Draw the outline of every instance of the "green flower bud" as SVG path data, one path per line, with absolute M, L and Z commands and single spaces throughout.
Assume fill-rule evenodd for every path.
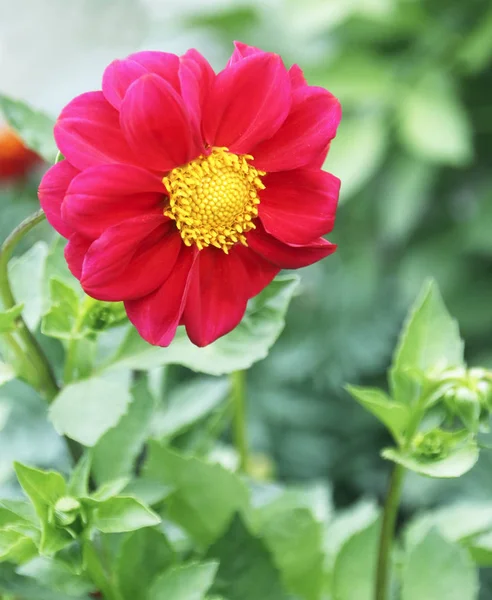
M 445 458 L 449 453 L 453 445 L 450 433 L 439 429 L 435 429 L 428 432 L 417 433 L 412 442 L 412 453 L 422 459 L 430 461 L 434 461 Z
M 77 537 L 77 532 L 81 531 L 86 521 L 85 513 L 82 504 L 76 498 L 69 496 L 65 496 L 58 499 L 54 506 L 51 508 L 48 519 L 51 524 L 67 530 L 73 537 Z

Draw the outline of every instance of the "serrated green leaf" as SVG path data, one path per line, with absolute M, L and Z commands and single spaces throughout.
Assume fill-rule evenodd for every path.
M 206 563 L 192 563 L 170 568 L 155 580 L 148 592 L 147 600 L 203 600 L 208 590 L 211 586 L 218 566 L 216 562 L 208 562 Z
M 181 384 L 173 389 L 169 395 L 166 405 L 159 410 L 153 420 L 152 427 L 153 437 L 168 438 L 182 432 L 216 408 L 225 400 L 230 390 L 230 385 L 227 380 L 215 378 L 211 379 L 200 378 Z
M 133 399 L 127 411 L 118 422 L 116 426 L 109 430 L 101 437 L 92 450 L 93 462 L 93 472 L 98 483 L 126 476 L 132 472 L 135 460 L 138 456 L 147 437 L 154 409 L 155 401 L 149 391 L 145 380 L 141 379 L 133 387 L 131 391 Z
M 17 319 L 22 313 L 23 308 L 23 304 L 19 304 L 11 308 L 6 311 L 0 312 L 0 334 L 12 332 L 16 329 L 16 323 Z
M 473 156 L 473 149 L 471 141 L 471 129 L 467 114 L 451 82 L 439 73 L 433 73 L 425 77 L 416 85 L 409 89 L 398 106 L 399 110 L 399 129 L 401 141 L 411 151 L 430 161 L 454 166 L 467 164 Z
M 107 431 L 116 425 L 127 410 L 132 400 L 132 396 L 126 386 L 122 383 L 95 377 L 90 379 L 83 380 L 70 384 L 63 388 L 50 407 L 49 412 L 50 419 L 57 431 L 87 446 L 94 446 Z
M 212 464 L 197 458 L 181 455 L 152 440 L 149 445 L 149 455 L 144 472 L 145 477 L 156 480 L 173 487 L 175 491 L 166 500 L 166 515 L 186 530 L 201 544 L 207 545 L 214 541 L 224 530 L 235 512 L 247 512 L 249 503 L 249 494 L 247 488 L 238 476 L 228 471 L 218 464 Z
M 119 497 L 112 497 L 97 503 L 90 515 L 90 521 L 93 527 L 104 533 L 118 533 L 132 531 L 142 528 L 157 525 L 161 520 L 159 516 L 141 502 L 134 498 L 121 496 Z
M 219 375 L 249 368 L 254 363 L 266 357 L 269 350 L 280 334 L 284 326 L 284 318 L 290 301 L 299 281 L 297 275 L 282 275 L 276 279 L 257 296 L 250 301 L 246 314 L 242 322 L 230 333 L 204 348 L 198 348 L 189 341 L 183 329 L 179 329 L 174 340 L 169 348 L 159 348 L 146 343 L 135 330 L 131 329 L 116 354 L 106 368 L 123 366 L 134 369 L 149 369 L 166 364 L 180 364 L 195 371 L 215 375 Z
M 54 120 L 43 113 L 34 109 L 25 103 L 19 100 L 15 100 L 4 95 L 0 95 L 0 110 L 11 127 L 16 130 L 26 146 L 40 155 L 50 164 L 54 162 L 58 151 L 54 139 L 53 134 Z
M 235 516 L 226 532 L 207 552 L 207 558 L 219 560 L 219 568 L 212 592 L 222 595 L 230 600 L 250 600 L 254 598 L 265 600 L 287 600 L 288 596 L 282 585 L 279 572 L 275 566 L 273 559 L 262 540 L 252 535 L 248 530 L 239 516 Z
M 372 598 L 376 573 L 377 551 L 380 528 L 380 524 L 378 520 L 367 528 L 356 533 L 345 542 L 336 558 L 333 575 L 333 585 L 334 597 L 338 600 L 357 600 Z
M 410 411 L 406 405 L 393 402 L 390 397 L 381 390 L 376 388 L 367 388 L 349 385 L 345 387 L 355 400 L 356 400 L 367 410 L 371 413 L 388 428 L 396 440 L 400 439 L 401 435 L 407 426 L 410 415 Z
M 395 448 L 387 448 L 383 450 L 381 454 L 383 458 L 397 463 L 421 475 L 437 478 L 454 478 L 459 477 L 473 468 L 477 461 L 479 456 L 479 450 L 475 441 L 471 439 L 453 449 L 444 457 L 433 460 L 428 459 L 411 454 Z
M 125 600 L 147 600 L 149 586 L 158 574 L 165 572 L 176 560 L 175 554 L 169 542 L 163 532 L 153 528 L 144 528 L 129 534 L 122 544 L 115 568 L 116 577 Z
M 390 374 L 390 381 L 393 399 L 398 402 L 412 402 L 411 387 L 404 379 L 409 372 L 412 381 L 412 372 L 424 374 L 462 365 L 464 348 L 456 321 L 449 314 L 444 304 L 436 283 L 433 280 L 426 282 L 407 318 L 396 349 Z
M 413 548 L 405 559 L 402 577 L 402 600 L 431 600 L 440 598 L 448 600 L 475 600 L 478 596 L 478 577 L 466 550 L 451 542 L 445 540 L 436 532 L 432 530 L 427 535 L 424 540 Z

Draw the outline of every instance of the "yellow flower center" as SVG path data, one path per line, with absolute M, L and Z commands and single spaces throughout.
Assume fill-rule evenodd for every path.
M 215 147 L 208 156 L 203 155 L 183 166 L 175 168 L 162 180 L 169 195 L 169 205 L 163 213 L 174 220 L 184 242 L 188 247 L 195 243 L 200 251 L 211 244 L 227 253 L 230 247 L 239 242 L 247 246 L 245 233 L 255 228 L 253 221 L 258 216 L 259 190 L 266 189 L 260 178 L 266 174 L 248 163 L 254 158 L 249 155 L 239 155 L 229 152 L 227 148 Z

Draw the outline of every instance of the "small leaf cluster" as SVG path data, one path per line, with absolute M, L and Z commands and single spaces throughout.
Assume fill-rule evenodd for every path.
M 390 395 L 380 389 L 348 386 L 348 390 L 357 401 L 383 423 L 395 439 L 396 447 L 383 449 L 382 456 L 420 474 L 435 477 L 459 477 L 472 468 L 478 459 L 479 449 L 477 435 L 481 429 L 487 429 L 491 410 L 492 374 L 484 369 L 466 367 L 464 360 L 464 345 L 456 322 L 449 314 L 443 302 L 436 284 L 430 280 L 425 286 L 409 314 L 400 337 L 389 374 Z

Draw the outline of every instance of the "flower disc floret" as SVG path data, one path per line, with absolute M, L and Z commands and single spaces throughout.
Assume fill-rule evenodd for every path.
M 254 219 L 258 216 L 259 190 L 266 189 L 260 178 L 267 173 L 258 170 L 249 163 L 254 158 L 250 155 L 239 155 L 229 152 L 227 148 L 213 148 L 209 155 L 203 155 L 183 166 L 175 168 L 162 180 L 170 198 L 169 205 L 164 214 L 174 220 L 184 242 L 188 247 L 195 243 L 199 250 L 212 245 L 228 253 L 230 247 L 239 242 L 247 247 L 245 233 L 255 228 Z

